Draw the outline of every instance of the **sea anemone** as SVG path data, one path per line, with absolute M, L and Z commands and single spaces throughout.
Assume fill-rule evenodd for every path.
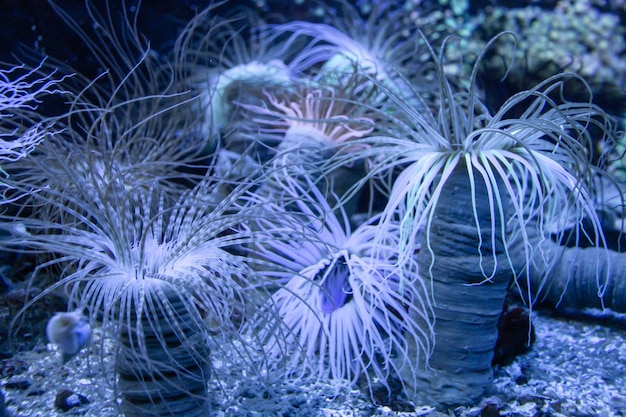
M 0 70 L 0 141 L 10 156 L 3 185 L 11 193 L 0 214 L 1 248 L 39 256 L 33 281 L 55 266 L 61 277 L 24 308 L 52 292 L 65 289 L 69 302 L 66 322 L 53 318 L 50 334 L 68 359 L 85 345 L 89 328 L 76 311 L 87 312 L 90 326 L 101 326 L 106 337 L 116 342 L 114 383 L 121 394 L 120 411 L 129 414 L 205 416 L 208 412 L 207 382 L 212 373 L 210 356 L 235 354 L 257 371 L 250 358 L 262 356 L 263 377 L 271 371 L 297 379 L 365 380 L 373 398 L 377 382 L 390 388 L 397 377 L 412 400 L 445 406 L 474 401 L 483 394 L 493 375 L 491 364 L 504 297 L 513 285 L 532 306 L 536 291 L 570 285 L 582 293 L 613 297 L 609 300 L 624 309 L 626 284 L 610 280 L 615 257 L 608 252 L 592 192 L 593 181 L 603 174 L 591 164 L 590 125 L 610 140 L 615 122 L 590 101 L 570 102 L 564 91 L 565 81 L 588 85 L 577 75 L 561 74 L 512 96 L 494 113 L 479 99 L 476 78 L 485 50 L 460 91 L 445 74 L 447 37 L 439 53 L 405 24 L 404 9 L 377 4 L 365 20 L 344 0 L 341 15 L 328 23 L 292 22 L 273 25 L 248 12 L 219 17 L 213 14 L 224 2 L 214 2 L 184 28 L 170 57 L 158 56 L 143 39 L 126 10 L 86 2 L 92 24 L 89 30 L 55 6 L 70 28 L 83 40 L 103 72 L 93 80 L 80 75 L 55 81 L 48 64 L 2 85 L 16 73 Z M 70 98 L 61 115 L 40 120 L 30 105 L 58 88 Z M 561 245 L 572 225 L 576 245 L 584 238 L 596 249 L 583 268 Z M 362 222 L 353 219 L 359 194 L 372 180 L 381 181 Z M 374 197 L 382 195 L 381 214 L 372 209 Z M 579 279 L 579 271 L 590 272 L 594 281 Z
M 352 97 L 358 96 L 359 85 L 352 83 L 341 89 L 323 85 L 318 88 L 305 87 L 304 91 L 294 97 L 290 97 L 290 101 L 281 100 L 273 94 L 266 92 L 267 107 L 253 106 L 247 105 L 247 109 L 259 114 L 265 113 L 264 118 L 257 117 L 253 120 L 261 125 L 266 134 L 270 132 L 277 133 L 282 136 L 283 149 L 313 146 L 317 143 L 327 147 L 344 144 L 351 140 L 361 138 L 371 133 L 374 129 L 374 120 L 366 115 L 369 109 L 361 107 Z M 364 102 L 370 97 L 364 96 Z M 369 113 L 374 114 L 370 109 Z
M 231 143 L 240 139 L 232 132 L 242 120 L 239 116 L 237 103 L 259 104 L 262 100 L 264 89 L 283 95 L 293 88 L 301 74 L 303 67 L 294 53 L 302 47 L 292 39 L 275 37 L 264 29 L 264 23 L 261 17 L 249 11 L 240 11 L 229 17 L 213 16 L 214 7 L 208 7 L 191 20 L 179 37 L 174 48 L 178 67 L 186 86 L 200 96 L 196 111 L 202 115 L 201 132 L 202 137 L 219 137 L 219 133 L 230 132 L 226 141 L 229 149 L 234 150 L 238 144 Z
M 249 219 L 244 210 L 230 212 L 235 199 L 216 202 L 210 197 L 215 184 L 208 179 L 181 197 L 176 205 L 164 207 L 166 199 L 157 187 L 128 189 L 122 186 L 95 194 L 88 192 L 59 200 L 65 222 L 61 224 L 38 218 L 10 219 L 14 224 L 4 223 L 12 234 L 3 241 L 3 247 L 51 255 L 53 259 L 39 265 L 35 274 L 54 265 L 60 266 L 63 276 L 32 301 L 58 289 L 64 289 L 69 296 L 69 308 L 88 311 L 91 323 L 99 322 L 109 338 L 118 342 L 115 359 L 119 378 L 116 384 L 123 397 L 122 412 L 155 415 L 205 415 L 208 409 L 207 386 L 210 370 L 210 349 L 221 349 L 227 341 L 236 339 L 241 317 L 251 316 L 261 291 L 246 292 L 246 288 L 257 284 L 256 275 L 246 264 L 245 259 L 228 251 L 230 247 L 247 241 L 248 237 L 236 232 L 238 224 Z M 81 210 L 62 204 L 66 200 L 72 200 Z M 47 195 L 37 194 L 34 199 L 44 199 Z M 85 188 L 76 186 L 71 192 Z
M 352 4 L 341 0 L 339 12 L 329 18 L 329 23 L 315 23 L 304 21 L 294 21 L 275 26 L 273 30 L 279 33 L 291 33 L 295 36 L 310 39 L 308 48 L 304 49 L 299 53 L 301 61 L 321 65 L 314 78 L 316 81 L 335 82 L 341 84 L 343 79 L 352 75 L 355 70 L 374 78 L 398 95 L 403 96 L 405 91 L 404 86 L 407 78 L 415 88 L 420 88 L 423 94 L 430 91 L 430 87 L 434 81 L 434 70 L 422 38 L 417 36 L 415 28 L 405 21 L 406 12 L 402 7 L 394 8 L 390 2 L 375 3 L 365 19 Z M 410 100 L 412 96 L 408 95 L 404 99 Z M 422 102 L 414 102 L 416 106 Z
M 370 82 L 355 72 L 354 77 L 347 78 L 341 87 L 321 84 L 317 87 L 304 87 L 285 101 L 266 91 L 266 103 L 261 106 L 246 105 L 256 129 L 267 144 L 277 143 L 272 149 L 273 158 L 264 162 L 259 193 L 271 198 L 282 195 L 286 177 L 300 179 L 302 188 L 311 180 L 327 197 L 331 205 L 339 204 L 351 215 L 359 196 L 351 188 L 364 176 L 364 163 L 358 151 L 358 146 L 351 143 L 371 134 L 376 127 L 376 120 L 371 116 L 379 116 L 378 111 L 374 109 L 376 98 L 364 84 Z
M 411 262 L 417 257 L 420 275 L 431 281 L 429 288 L 434 308 L 436 344 L 429 363 L 436 372 L 427 372 L 424 381 L 412 387 L 418 399 L 440 404 L 459 404 L 480 396 L 491 379 L 491 360 L 497 333 L 496 327 L 509 282 L 528 281 L 535 262 L 553 263 L 554 259 L 541 258 L 540 242 L 571 222 L 580 223 L 587 217 L 592 229 L 582 232 L 594 237 L 594 246 L 604 247 L 603 232 L 588 188 L 595 169 L 589 163 L 590 147 L 588 127 L 594 124 L 606 130 L 610 125 L 609 116 L 590 102 L 569 102 L 563 94 L 563 80 L 581 80 L 577 75 L 565 74 L 553 77 L 534 88 L 514 95 L 493 115 L 477 96 L 475 81 L 480 58 L 470 77 L 467 91 L 454 92 L 443 71 L 444 60 L 436 57 L 440 71 L 439 110 L 433 113 L 422 112 L 407 104 L 403 97 L 386 88 L 399 110 L 389 113 L 389 117 L 405 112 L 404 117 L 396 119 L 397 132 L 389 137 L 372 137 L 380 156 L 374 169 L 391 172 L 398 167 L 400 171 L 389 194 L 388 202 L 381 216 L 378 240 L 383 241 L 399 227 L 398 263 Z M 597 276 L 598 290 L 601 295 L 609 276 Z M 512 108 L 524 108 L 519 117 L 511 116 Z M 414 372 L 410 370 L 404 374 L 406 378 L 415 378 Z M 601 261 L 590 259 L 599 266 Z
M 285 365 L 288 374 L 302 378 L 308 375 L 319 378 L 346 379 L 353 383 L 361 377 L 365 377 L 371 390 L 374 379 L 385 385 L 403 366 L 413 366 L 414 362 L 404 363 L 409 345 L 416 347 L 424 359 L 430 354 L 431 330 L 429 319 L 429 305 L 424 284 L 418 276 L 416 262 L 407 262 L 398 268 L 395 235 L 391 233 L 385 246 L 376 242 L 377 226 L 367 223 L 351 231 L 343 210 L 338 211 L 345 219 L 339 220 L 320 191 L 312 185 L 302 188 L 296 180 L 285 185 L 283 202 L 270 203 L 263 199 L 257 203 L 273 215 L 262 217 L 255 227 L 259 232 L 258 244 L 250 248 L 256 261 L 263 264 L 263 275 L 280 287 L 262 311 L 258 313 L 252 327 L 264 343 L 267 354 L 277 364 Z M 298 209 L 285 211 L 284 204 L 296 205 Z
M 600 225 L 589 190 L 595 169 L 589 164 L 590 144 L 587 129 L 588 125 L 597 125 L 610 134 L 611 118 L 599 108 L 589 102 L 568 102 L 562 94 L 563 81 L 573 79 L 585 83 L 576 74 L 563 74 L 550 78 L 534 88 L 514 95 L 492 116 L 476 94 L 476 76 L 480 59 L 470 77 L 469 90 L 455 93 L 443 74 L 443 63 L 440 59 L 441 98 L 439 110 L 434 114 L 417 112 L 398 97 L 391 94 L 399 108 L 410 115 L 411 125 L 397 123 L 398 134 L 386 141 L 384 137 L 370 139 L 381 143 L 381 161 L 389 155 L 376 169 L 389 170 L 393 167 L 405 167 L 395 181 L 383 219 L 393 225 L 393 220 L 400 216 L 403 239 L 401 253 L 411 256 L 420 232 L 429 229 L 429 223 L 438 206 L 439 197 L 447 180 L 454 171 L 460 170 L 466 172 L 472 183 L 476 181 L 484 182 L 488 189 L 490 212 L 494 222 L 506 211 L 513 210 L 507 226 L 524 235 L 527 225 L 536 225 L 541 236 L 560 230 L 587 217 L 592 220 L 592 227 L 600 231 Z M 519 117 L 510 117 L 511 109 L 522 106 L 526 109 Z M 601 234 L 593 234 L 597 236 L 596 245 L 601 246 Z M 559 97 L 562 102 L 558 103 L 553 97 Z M 472 208 L 481 204 L 473 201 Z M 429 232 L 424 236 L 428 244 Z M 391 145 L 385 149 L 385 142 Z
M 31 280 L 56 266 L 62 276 L 31 302 L 56 290 L 66 290 L 70 310 L 87 311 L 91 325 L 100 324 L 108 337 L 117 342 L 115 354 L 116 377 L 108 375 L 122 395 L 121 410 L 130 415 L 204 415 L 208 412 L 207 383 L 211 373 L 209 353 L 236 340 L 242 317 L 248 317 L 262 291 L 245 292 L 257 276 L 242 257 L 228 251 L 250 239 L 239 232 L 238 225 L 249 219 L 245 210 L 235 205 L 239 194 L 219 195 L 221 181 L 207 174 L 213 160 L 203 155 L 208 141 L 190 141 L 193 134 L 188 128 L 197 118 L 190 116 L 187 105 L 197 97 L 176 91 L 175 73 L 159 64 L 130 22 L 118 27 L 112 22 L 113 10 L 103 18 L 93 4 L 86 3 L 99 35 L 92 39 L 61 9 L 57 10 L 83 38 L 101 64 L 111 69 L 93 81 L 74 76 L 72 99 L 62 115 L 49 120 L 64 128 L 11 167 L 10 186 L 20 198 L 14 211 L 2 211 L 1 226 L 9 235 L 1 241 L 3 248 L 38 255 L 39 263 Z M 109 39 L 117 39 L 112 48 L 121 54 L 109 53 Z M 246 348 L 242 342 L 239 353 L 244 357 Z
M 92 81 L 77 73 L 58 82 L 58 87 L 64 89 L 67 100 L 56 115 L 45 119 L 47 124 L 54 126 L 54 132 L 26 158 L 22 158 L 11 167 L 7 181 L 9 187 L 30 189 L 59 198 L 71 197 L 70 186 L 88 185 L 100 190 L 107 190 L 119 183 L 129 190 L 139 186 L 150 187 L 157 180 L 172 202 L 201 179 L 212 162 L 204 152 L 209 142 L 195 139 L 190 127 L 195 120 L 187 108 L 195 97 L 185 92 L 178 91 L 173 70 L 157 60 L 130 22 L 120 25 L 111 14 L 106 18 L 98 14 L 96 6 L 87 1 L 87 11 L 95 18 L 94 26 L 102 37 L 92 36 L 84 32 L 76 21 L 59 7 L 54 8 L 85 42 L 94 54 L 93 58 L 106 70 Z M 37 206 L 22 200 L 19 205 L 40 211 L 36 216 L 57 216 L 55 205 Z M 71 73 L 72 69 L 58 63 L 59 71 Z M 80 210 L 80 205 L 74 205 L 73 210 Z M 110 48 L 116 50 L 116 54 L 109 53 Z

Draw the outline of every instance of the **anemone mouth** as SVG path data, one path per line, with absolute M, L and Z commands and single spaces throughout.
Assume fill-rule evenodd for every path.
M 418 326 L 417 322 L 426 316 L 419 306 L 411 303 L 421 295 L 418 282 L 405 282 L 403 286 L 392 261 L 373 260 L 367 253 L 349 255 L 343 248 L 333 256 L 325 258 L 316 265 L 303 268 L 275 293 L 265 308 L 265 312 L 257 318 L 265 350 L 276 364 L 284 363 L 288 376 L 316 377 L 349 380 L 354 381 L 363 376 L 368 379 L 375 376 L 385 383 L 389 375 L 401 365 L 395 362 L 395 354 L 405 349 L 407 340 L 411 340 L 428 352 L 428 330 Z
M 353 299 L 353 290 L 349 281 L 350 271 L 345 255 L 341 254 L 324 267 L 315 276 L 314 281 L 319 281 L 321 294 L 320 303 L 320 309 L 323 314 L 330 314 L 341 308 Z
M 330 77 L 348 75 L 356 70 L 365 73 L 381 82 L 385 82 L 394 87 L 393 82 L 390 82 L 391 78 L 385 68 L 385 62 L 375 57 L 365 48 L 356 44 L 354 49 L 340 50 L 327 61 L 323 64 L 320 74 L 327 78 Z
M 284 214 L 270 218 L 258 225 L 264 232 L 271 233 L 272 239 L 258 241 L 254 252 L 265 264 L 272 264 L 265 276 L 274 276 L 281 284 L 249 324 L 249 328 L 261 342 L 272 366 L 284 367 L 286 376 L 296 378 L 326 378 L 356 381 L 363 376 L 370 384 L 374 377 L 383 383 L 404 364 L 396 362 L 396 353 L 405 351 L 409 342 L 419 347 L 418 356 L 430 350 L 429 302 L 425 297 L 424 284 L 419 277 L 415 260 L 411 259 L 401 266 L 397 265 L 396 249 L 392 246 L 398 230 L 390 230 L 389 241 L 376 243 L 377 227 L 371 222 L 360 225 L 352 232 L 343 210 L 333 211 L 321 191 L 311 183 L 308 187 L 289 178 L 283 185 L 286 196 L 297 200 L 300 213 L 288 212 L 277 203 L 264 202 L 264 208 Z M 345 223 L 341 223 L 336 214 L 343 214 Z
M 235 85 L 236 83 L 240 83 L 261 88 L 269 86 L 290 87 L 293 83 L 289 70 L 284 62 L 278 59 L 273 59 L 265 63 L 255 60 L 245 64 L 241 64 L 226 70 L 219 75 L 216 85 L 217 89 L 226 95 L 224 92 Z
M 286 136 L 296 137 L 304 133 L 322 143 L 329 145 L 335 145 L 362 138 L 370 134 L 374 130 L 375 120 L 366 114 L 357 114 L 360 110 L 358 104 L 340 89 L 329 87 L 311 89 L 307 88 L 294 98 L 282 99 L 272 92 L 264 91 L 268 106 L 241 105 L 257 115 L 253 117 L 253 121 L 261 125 L 267 133 L 281 133 Z

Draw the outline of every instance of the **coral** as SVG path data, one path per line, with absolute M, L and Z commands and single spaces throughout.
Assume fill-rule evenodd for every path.
M 617 15 L 601 11 L 588 0 L 572 1 L 559 1 L 551 11 L 534 6 L 509 9 L 501 7 L 494 7 L 470 19 L 467 24 L 471 29 L 461 32 L 464 46 L 449 53 L 456 58 L 461 50 L 472 51 L 468 58 L 477 56 L 489 39 L 503 31 L 511 31 L 518 39 L 504 38 L 496 44 L 485 62 L 484 73 L 488 83 L 494 83 L 506 76 L 505 83 L 511 89 L 495 99 L 499 104 L 506 99 L 506 95 L 527 88 L 561 72 L 575 72 L 587 80 L 599 104 L 612 114 L 618 114 L 625 108 L 621 90 L 626 72 L 626 49 L 623 26 Z M 585 100 L 587 92 L 574 84 L 568 92 L 570 99 L 574 93 Z M 486 94 L 497 94 L 488 88 Z

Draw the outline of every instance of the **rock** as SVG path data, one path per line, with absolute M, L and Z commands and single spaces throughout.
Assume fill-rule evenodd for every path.
M 528 352 L 535 340 L 535 333 L 527 310 L 523 307 L 512 305 L 505 305 L 505 309 L 500 318 L 498 325 L 498 338 L 495 349 L 492 364 L 503 366 L 510 364 L 517 356 Z
M 29 389 L 32 384 L 29 380 L 23 379 L 10 379 L 4 384 L 4 388 L 6 389 L 15 390 L 25 391 Z
M 70 390 L 63 390 L 58 392 L 55 399 L 55 407 L 59 410 L 64 412 L 68 411 L 73 408 L 83 405 L 89 404 L 89 400 L 84 396 L 80 394 L 74 392 Z
M 498 417 L 501 415 L 500 412 L 500 408 L 497 403 L 491 402 L 486 402 L 488 403 L 484 404 L 481 410 L 481 417 Z
M 5 401 L 4 394 L 1 390 L 0 393 L 0 417 L 6 417 L 7 415 L 7 411 L 5 405 Z

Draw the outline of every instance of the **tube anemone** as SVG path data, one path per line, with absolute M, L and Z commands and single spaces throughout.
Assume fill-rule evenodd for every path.
M 188 107 L 194 98 L 190 94 L 176 90 L 175 72 L 158 62 L 130 22 L 121 25 L 113 20 L 114 11 L 106 18 L 99 14 L 96 6 L 87 1 L 86 8 L 103 38 L 90 35 L 82 31 L 81 26 L 56 5 L 55 9 L 69 26 L 84 40 L 96 61 L 107 70 L 92 81 L 79 74 L 59 80 L 59 87 L 67 91 L 67 106 L 62 108 L 59 115 L 46 119 L 46 123 L 54 126 L 55 131 L 26 158 L 19 160 L 11 170 L 7 185 L 16 189 L 36 190 L 61 199 L 87 190 L 69 191 L 72 186 L 90 183 L 95 189 L 110 190 L 120 183 L 128 190 L 138 187 L 150 187 L 156 179 L 172 204 L 182 194 L 201 179 L 211 163 L 203 152 L 209 144 L 195 139 L 191 127 L 196 118 L 189 115 Z M 29 197 L 27 192 L 20 206 L 39 211 L 36 217 L 56 217 L 55 205 L 37 206 L 28 202 Z M 59 63 L 60 70 L 68 72 L 73 70 Z M 117 50 L 116 54 L 109 54 L 110 49 Z
M 341 90 L 331 87 L 321 87 L 316 89 L 306 88 L 304 92 L 297 97 L 291 97 L 289 103 L 270 93 L 265 93 L 268 107 L 264 108 L 257 106 L 245 106 L 259 114 L 266 113 L 266 117 L 262 119 L 258 117 L 252 120 L 284 134 L 283 142 L 288 142 L 284 147 L 288 148 L 294 144 L 302 146 L 307 145 L 297 139 L 301 137 L 308 137 L 314 143 L 319 142 L 327 146 L 341 145 L 351 140 L 361 138 L 371 133 L 374 129 L 374 122 L 372 118 L 366 116 L 367 112 L 357 106 L 359 105 L 350 99 L 358 86 L 352 86 Z M 274 120 L 267 116 L 276 116 Z
M 371 389 L 374 379 L 384 384 L 404 366 L 412 367 L 414 363 L 403 363 L 409 345 L 417 348 L 425 359 L 430 353 L 429 301 L 424 297 L 426 290 L 417 273 L 417 263 L 409 262 L 397 267 L 394 234 L 384 246 L 375 242 L 376 226 L 367 223 L 351 231 L 346 219 L 339 220 L 329 206 L 323 194 L 312 185 L 302 189 L 296 181 L 285 185 L 285 200 L 298 207 L 298 211 L 285 212 L 284 206 L 263 201 L 263 207 L 274 213 L 274 218 L 266 217 L 254 227 L 266 234 L 252 250 L 256 259 L 264 264 L 264 275 L 281 285 L 257 317 L 252 327 L 264 342 L 267 353 L 275 362 L 275 366 L 284 365 L 288 375 L 303 378 L 308 375 L 319 378 L 346 379 L 353 383 L 361 377 L 366 378 Z
M 147 190 L 141 187 L 130 190 L 120 186 L 104 195 L 91 195 L 85 200 L 79 194 L 73 201 L 83 209 L 75 210 L 61 202 L 73 197 L 46 202 L 62 205 L 64 224 L 36 218 L 12 219 L 14 225 L 4 224 L 12 235 L 3 241 L 3 246 L 52 256 L 52 260 L 39 265 L 38 270 L 58 265 L 65 275 L 32 302 L 57 289 L 64 289 L 69 297 L 69 309 L 88 310 L 91 323 L 98 321 L 109 338 L 118 342 L 114 365 L 118 376 L 116 387 L 122 395 L 121 412 L 127 415 L 147 415 L 168 416 L 177 415 L 204 416 L 208 414 L 207 383 L 211 374 L 209 350 L 221 349 L 237 334 L 240 322 L 232 317 L 251 316 L 258 308 L 261 291 L 246 292 L 246 288 L 258 284 L 257 275 L 247 265 L 245 259 L 227 251 L 231 246 L 246 243 L 250 236 L 233 232 L 238 224 L 248 219 L 244 210 L 228 215 L 236 198 L 218 202 L 210 197 L 215 184 L 208 179 L 181 197 L 177 204 L 167 208 L 163 204 L 167 199 L 154 186 Z M 37 194 L 33 198 L 44 199 L 47 195 Z
M 236 107 L 233 102 L 244 100 L 258 102 L 249 98 L 258 95 L 263 88 L 283 90 L 290 88 L 293 83 L 286 70 L 286 66 L 280 60 L 273 60 L 267 63 L 262 63 L 255 61 L 227 69 L 215 75 L 210 75 L 207 85 L 201 96 L 201 105 L 204 110 L 205 118 L 201 133 L 205 137 L 215 136 L 217 132 L 222 131 L 234 120 L 233 113 Z
M 291 39 L 274 36 L 267 30 L 260 16 L 247 12 L 224 18 L 211 15 L 214 7 L 209 7 L 190 22 L 177 40 L 175 47 L 175 54 L 184 84 L 198 95 L 197 112 L 202 115 L 200 134 L 204 137 L 219 137 L 220 132 L 231 132 L 225 140 L 230 150 L 236 150 L 240 139 L 233 131 L 242 120 L 239 116 L 240 107 L 235 103 L 261 104 L 263 100 L 263 91 L 268 90 L 280 95 L 286 95 L 291 91 L 301 74 L 302 66 L 293 52 L 303 46 Z
M 260 179 L 264 181 L 258 193 L 278 196 L 282 194 L 285 177 L 300 179 L 304 188 L 309 180 L 323 190 L 329 200 L 338 199 L 332 205 L 340 201 L 348 213 L 352 214 L 357 198 L 348 192 L 363 175 L 363 161 L 353 142 L 369 135 L 375 130 L 376 122 L 370 116 L 379 114 L 365 103 L 371 96 L 372 89 L 363 88 L 363 79 L 357 75 L 345 81 L 342 87 L 321 85 L 317 88 L 305 87 L 296 95 L 291 96 L 288 101 L 280 99 L 270 93 L 266 93 L 267 103 L 263 106 L 245 106 L 252 116 L 252 120 L 258 125 L 257 129 L 264 138 L 271 138 L 278 143 L 274 151 L 276 155 L 263 166 L 264 173 Z
M 188 113 L 189 96 L 176 90 L 175 73 L 161 68 L 129 22 L 118 29 L 112 20 L 113 10 L 104 19 L 90 2 L 86 5 L 100 36 L 92 40 L 75 21 L 58 9 L 68 24 L 82 37 L 102 65 L 111 69 L 92 82 L 78 76 L 70 87 L 75 91 L 66 114 L 51 120 L 65 129 L 39 145 L 34 152 L 16 162 L 9 181 L 16 193 L 25 196 L 16 203 L 17 212 L 3 211 L 1 227 L 11 235 L 1 241 L 4 248 L 39 255 L 44 259 L 35 272 L 57 266 L 63 276 L 33 301 L 55 290 L 64 289 L 69 297 L 69 308 L 87 311 L 92 325 L 97 322 L 117 345 L 115 359 L 116 376 L 107 375 L 121 394 L 120 410 L 126 415 L 205 416 L 209 412 L 207 386 L 211 372 L 209 351 L 220 349 L 236 337 L 241 317 L 250 317 L 257 299 L 245 292 L 257 276 L 246 264 L 245 259 L 230 252 L 231 246 L 244 245 L 249 237 L 235 231 L 246 218 L 245 211 L 235 206 L 236 196 L 216 195 L 221 183 L 208 175 L 196 175 L 188 169 L 205 162 L 203 142 L 186 144 L 194 117 Z M 112 49 L 125 52 L 118 55 L 109 52 L 109 39 L 115 39 Z M 238 352 L 245 357 L 245 342 Z
M 394 167 L 400 171 L 389 194 L 388 202 L 381 216 L 379 240 L 384 240 L 389 232 L 399 227 L 398 260 L 400 264 L 417 259 L 421 276 L 430 280 L 429 295 L 433 302 L 436 342 L 429 364 L 434 370 L 418 376 L 417 384 L 411 387 L 415 399 L 442 405 L 462 404 L 480 398 L 492 378 L 491 360 L 497 336 L 497 324 L 510 281 L 530 289 L 535 262 L 554 263 L 556 258 L 542 258 L 541 242 L 573 222 L 580 225 L 587 218 L 591 227 L 581 232 L 593 237 L 595 247 L 605 248 L 604 239 L 589 187 L 594 170 L 590 163 L 590 140 L 587 127 L 594 124 L 604 129 L 611 125 L 608 116 L 594 104 L 567 102 L 562 89 L 565 80 L 578 79 L 575 75 L 565 74 L 550 78 L 533 89 L 513 95 L 495 114 L 491 114 L 477 96 L 475 82 L 478 65 L 473 69 L 467 91 L 454 92 L 443 72 L 443 60 L 439 58 L 441 87 L 438 111 L 431 114 L 417 111 L 400 96 L 387 89 L 398 110 L 389 113 L 389 117 L 406 112 L 397 119 L 398 132 L 391 137 L 369 138 L 378 144 L 380 159 L 374 170 L 391 172 Z M 604 275 L 593 278 L 600 295 L 605 291 L 608 279 L 608 268 L 600 268 L 608 256 L 588 260 Z M 511 116 L 512 108 L 525 108 L 519 117 Z M 402 374 L 409 379 L 416 377 L 412 369 Z M 531 290 L 527 290 L 526 297 L 533 303 Z
M 389 3 L 375 3 L 365 19 L 352 4 L 342 1 L 340 13 L 330 18 L 330 24 L 295 21 L 277 25 L 274 30 L 280 33 L 291 33 L 295 36 L 310 39 L 310 47 L 302 50 L 300 54 L 302 61 L 322 65 L 314 79 L 331 83 L 341 83 L 343 79 L 352 75 L 356 70 L 373 78 L 403 97 L 405 90 L 405 79 L 410 80 L 410 84 L 421 89 L 423 93 L 432 92 L 428 86 L 433 84 L 434 69 L 429 60 L 428 50 L 421 39 L 415 32 L 414 25 L 407 24 L 406 11 L 402 8 L 395 8 Z M 410 96 L 406 94 L 405 99 L 410 100 Z M 419 101 L 413 105 L 422 105 Z
M 429 222 L 437 208 L 439 195 L 447 180 L 455 170 L 466 171 L 471 182 L 478 181 L 484 182 L 488 188 L 491 217 L 503 219 L 503 211 L 511 210 L 510 219 L 501 225 L 508 224 L 507 234 L 515 232 L 524 236 L 527 225 L 533 225 L 538 228 L 539 235 L 546 237 L 552 232 L 561 231 L 573 223 L 581 223 L 584 217 L 590 219 L 596 246 L 603 246 L 602 235 L 601 228 L 594 204 L 590 187 L 594 174 L 600 172 L 589 163 L 590 141 L 586 126 L 597 125 L 610 136 L 612 122 L 607 114 L 591 103 L 556 102 L 550 97 L 557 96 L 564 100 L 562 88 L 565 81 L 573 79 L 585 82 L 574 74 L 563 74 L 549 79 L 532 89 L 513 95 L 493 116 L 476 95 L 475 86 L 476 66 L 472 74 L 469 91 L 454 93 L 443 74 L 443 62 L 440 61 L 441 92 L 440 109 L 436 114 L 417 113 L 399 98 L 394 99 L 398 106 L 409 115 L 413 125 L 397 124 L 404 134 L 386 140 L 382 137 L 372 139 L 382 143 L 381 155 L 389 155 L 376 169 L 389 171 L 392 167 L 405 167 L 395 181 L 383 219 L 392 223 L 400 215 L 403 240 L 401 252 L 410 257 L 422 231 L 429 232 Z M 515 106 L 524 106 L 526 110 L 518 117 L 513 118 L 508 115 Z M 482 203 L 474 199 L 472 205 L 473 211 Z M 472 215 L 475 224 L 480 223 L 476 215 Z M 424 233 L 427 244 L 429 233 Z M 391 145 L 384 150 L 384 143 Z

